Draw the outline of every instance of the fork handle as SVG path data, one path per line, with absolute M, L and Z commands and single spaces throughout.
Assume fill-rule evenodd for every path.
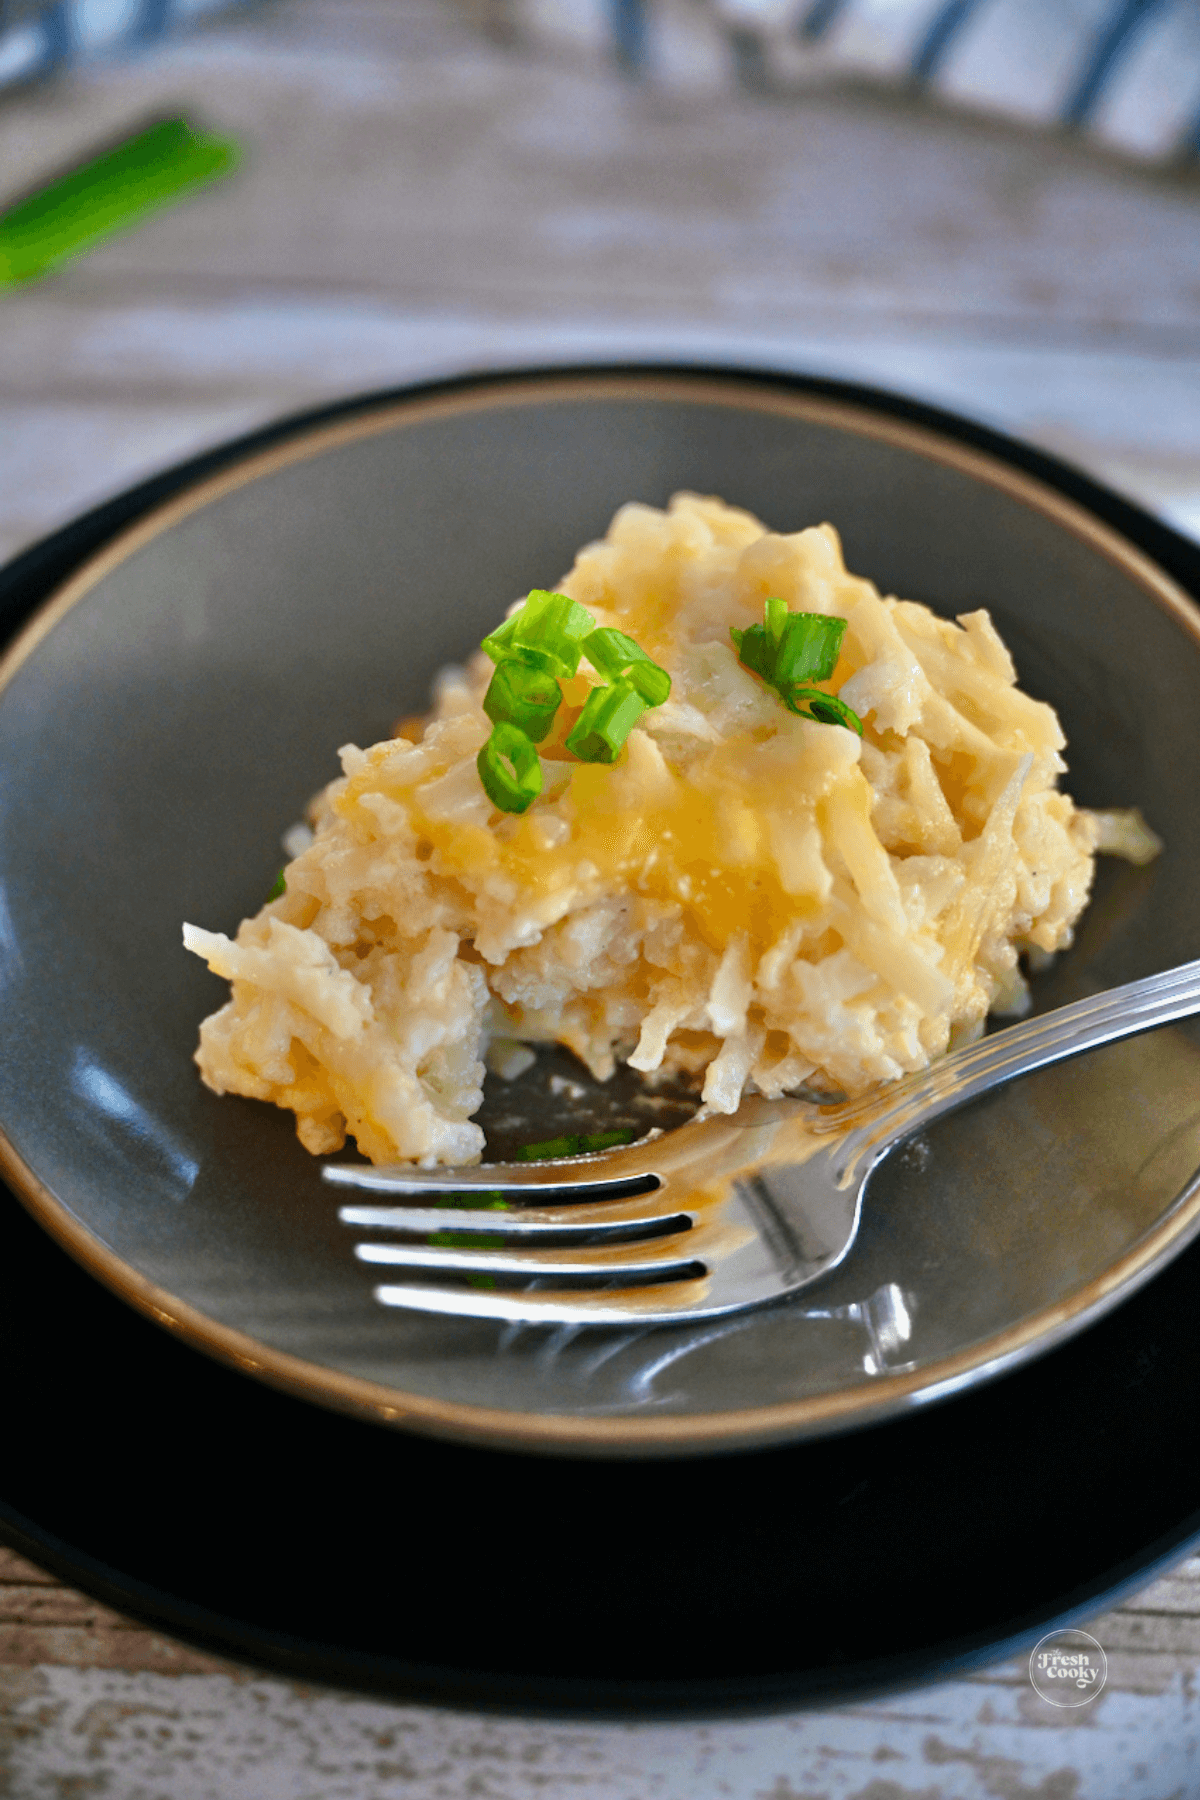
M 927 1070 L 894 1084 L 878 1099 L 853 1108 L 849 1121 L 844 1107 L 830 1113 L 830 1129 L 850 1121 L 853 1127 L 835 1155 L 839 1175 L 848 1175 L 865 1156 L 872 1163 L 906 1137 L 933 1120 L 1010 1081 L 1052 1063 L 1200 1012 L 1200 961 L 1193 962 L 1081 1000 L 1003 1031 L 943 1058 Z

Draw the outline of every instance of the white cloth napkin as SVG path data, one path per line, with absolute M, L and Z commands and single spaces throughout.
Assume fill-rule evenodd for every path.
M 502 13 L 510 27 L 592 41 L 629 72 L 672 87 L 736 83 L 780 92 L 835 81 L 886 83 L 1032 124 L 1074 127 L 1125 154 L 1161 161 L 1186 160 L 1200 153 L 1200 0 L 489 0 L 493 18 Z
M 527 43 L 550 37 L 588 45 L 630 74 L 670 88 L 705 89 L 739 85 L 779 92 L 835 81 L 887 83 L 1034 124 L 1077 128 L 1120 152 L 1154 161 L 1183 161 L 1200 155 L 1200 0 L 471 0 L 470 14 Z M 79 58 L 135 49 L 189 23 L 197 15 L 244 4 L 244 0 L 0 0 L 0 88 L 51 75 Z

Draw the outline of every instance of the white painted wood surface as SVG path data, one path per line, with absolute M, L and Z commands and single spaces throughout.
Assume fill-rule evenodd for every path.
M 1086 1707 L 1064 1712 L 1035 1695 L 1022 1661 L 885 1699 L 767 1719 L 675 1724 L 558 1723 L 410 1706 L 295 1684 L 218 1662 L 132 1625 L 10 1555 L 0 1558 L 0 1792 L 26 1800 L 98 1794 L 109 1800 L 577 1800 L 1083 1800 L 1186 1800 L 1200 1792 L 1200 1709 L 1194 1679 L 1200 1660 L 1200 1558 L 1192 1558 L 1123 1607 L 1089 1624 L 1109 1657 L 1107 1688 Z
M 282 0 L 237 23 L 222 21 L 137 63 L 90 71 L 0 104 L 0 199 L 146 115 L 179 109 L 242 140 L 248 159 L 239 178 L 109 245 L 57 280 L 4 297 L 0 345 L 0 552 L 9 552 L 86 504 L 194 449 L 320 399 L 418 376 L 505 363 L 638 354 L 736 359 L 861 377 L 970 411 L 1081 462 L 1127 491 L 1200 528 L 1200 172 L 1155 176 L 1064 140 L 864 94 L 813 95 L 802 103 L 654 94 L 582 61 L 498 48 L 473 32 L 446 0 Z
M 531 361 L 648 355 L 735 360 L 861 378 L 951 405 L 1065 454 L 1200 536 L 1200 175 L 1154 176 L 1060 139 L 846 91 L 785 103 L 631 88 L 585 56 L 490 43 L 449 0 L 284 0 L 169 43 L 140 63 L 99 68 L 0 102 L 0 200 L 146 115 L 178 110 L 239 137 L 248 155 L 236 180 L 114 242 L 53 282 L 0 297 L 0 556 L 171 461 L 308 404 L 421 376 Z M 891 1699 L 770 1720 L 628 1727 L 484 1718 L 306 1688 L 218 1662 L 126 1622 L 11 1555 L 0 1554 L 0 1794 L 116 1800 L 525 1800 L 534 1796 L 660 1800 L 1179 1800 L 1200 1794 L 1200 1557 L 1090 1625 L 1109 1656 L 1108 1687 L 1090 1706 L 1062 1714 L 1034 1695 L 1023 1666 L 1007 1665 Z

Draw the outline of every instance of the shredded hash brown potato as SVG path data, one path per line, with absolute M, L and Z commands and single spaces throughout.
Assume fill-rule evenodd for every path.
M 197 1060 L 207 1085 L 293 1109 L 301 1142 L 314 1154 L 340 1149 L 348 1131 L 373 1161 L 463 1164 L 479 1159 L 485 1141 L 477 1124 L 487 1043 L 562 1042 L 603 1080 L 621 1059 L 644 1073 L 702 1071 L 704 1104 L 731 1113 L 745 1090 L 775 1096 L 803 1087 L 854 1094 L 913 1070 L 982 1029 L 987 1011 L 1020 1012 L 1028 1002 L 1018 953 L 1044 957 L 1067 946 L 1089 891 L 1097 842 L 1152 855 L 1157 843 L 1142 825 L 1081 811 L 1056 787 L 1065 742 L 1053 709 L 1019 692 L 1010 656 L 984 610 L 948 622 L 849 573 L 830 525 L 781 536 L 721 501 L 680 493 L 665 513 L 637 503 L 622 508 L 603 541 L 586 547 L 559 588 L 632 637 L 673 676 L 671 698 L 643 716 L 615 767 L 574 762 L 562 744 L 597 676 L 582 662 L 542 750 L 543 795 L 520 817 L 493 810 L 475 766 L 490 727 L 481 705 L 492 669 L 485 656 L 443 673 L 424 733 L 340 752 L 345 774 L 313 802 L 313 840 L 286 869 L 286 890 L 230 938 L 186 925 L 184 942 L 233 986 L 230 1002 L 203 1023 Z M 865 734 L 795 716 L 736 659 L 729 630 L 761 622 L 765 596 L 848 620 L 830 689 L 863 718 Z

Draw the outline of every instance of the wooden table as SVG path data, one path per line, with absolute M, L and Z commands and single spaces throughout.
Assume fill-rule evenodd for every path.
M 175 459 L 325 397 L 468 368 L 588 357 L 722 358 L 861 378 L 944 402 L 1055 449 L 1200 535 L 1200 177 L 1128 167 L 1071 142 L 863 92 L 816 93 L 786 103 L 699 88 L 660 93 L 631 86 L 570 45 L 493 43 L 444 0 L 282 0 L 168 43 L 139 63 L 99 67 L 0 102 L 0 199 L 149 114 L 179 111 L 238 136 L 248 155 L 237 179 L 98 252 L 67 275 L 0 301 L 0 554 L 10 554 L 81 509 Z M 1109 1686 L 1091 1706 L 1064 1713 L 1039 1700 L 1018 1663 L 882 1701 L 758 1722 L 615 1727 L 485 1718 L 316 1690 L 217 1661 L 124 1620 L 9 1553 L 0 1553 L 0 1793 L 152 1800 L 569 1795 L 641 1800 L 1109 1800 L 1161 1800 L 1200 1793 L 1200 1558 L 1190 1560 L 1090 1626 L 1109 1656 Z
M 100 1794 L 107 1800 L 545 1800 L 888 1800 L 1184 1800 L 1200 1791 L 1196 1680 L 1200 1664 L 1200 1557 L 1190 1558 L 1125 1605 L 1088 1624 L 1108 1657 L 1108 1686 L 1095 1702 L 1074 1711 L 1057 1710 L 1033 1693 L 1024 1660 L 882 1700 L 764 1720 L 686 1724 L 593 1725 L 490 1717 L 403 1704 L 304 1686 L 220 1661 L 134 1624 L 0 1549 L 0 1791 L 20 1800 Z

